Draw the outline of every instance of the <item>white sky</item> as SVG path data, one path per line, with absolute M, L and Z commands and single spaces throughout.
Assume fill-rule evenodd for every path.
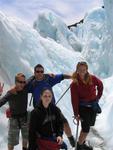
M 62 18 L 64 22 L 68 25 L 72 24 L 84 18 L 85 13 L 95 7 L 101 7 L 103 4 L 103 0 L 0 0 L 0 10 L 4 12 L 4 13 L 8 15 L 15 16 L 32 25 L 34 21 L 37 17 L 39 12 L 44 10 L 49 9 L 53 11 Z

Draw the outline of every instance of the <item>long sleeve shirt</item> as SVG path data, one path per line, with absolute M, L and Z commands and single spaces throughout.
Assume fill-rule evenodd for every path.
M 32 76 L 31 80 L 28 80 L 28 82 L 26 86 L 30 94 L 31 92 L 33 96 L 33 104 L 35 108 L 38 103 L 39 103 L 41 91 L 45 88 L 47 88 L 51 90 L 53 94 L 53 97 L 52 102 L 55 103 L 55 99 L 54 94 L 52 89 L 53 87 L 54 86 L 59 83 L 66 78 L 70 78 L 67 76 L 62 74 L 58 74 L 54 76 L 56 77 L 51 77 L 50 75 L 46 74 L 44 74 L 44 78 L 41 80 L 40 81 L 36 80 L 35 76 L 34 79 Z
M 54 133 L 55 134 L 57 138 L 57 136 L 62 136 L 63 132 L 63 124 L 62 119 L 61 112 L 55 105 L 51 104 L 50 105 L 48 108 L 44 108 L 42 104 L 39 104 L 31 113 L 30 125 L 29 130 L 29 150 L 36 150 L 36 141 L 38 137 L 36 136 L 38 135 L 42 137 L 52 137 Z
M 102 81 L 97 78 L 96 76 L 92 75 L 91 74 L 92 80 L 92 84 L 87 84 L 83 83 L 83 82 L 79 77 L 78 80 L 78 84 L 77 84 L 73 82 L 71 84 L 71 100 L 74 113 L 75 116 L 79 114 L 79 107 L 80 101 L 88 102 L 92 102 L 98 100 L 99 100 L 102 95 L 103 90 L 103 86 Z

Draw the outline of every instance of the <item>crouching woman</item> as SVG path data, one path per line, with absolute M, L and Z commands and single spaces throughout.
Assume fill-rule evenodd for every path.
M 62 143 L 63 125 L 62 119 L 61 112 L 56 106 L 51 103 L 52 99 L 52 92 L 48 89 L 44 89 L 41 94 L 40 98 L 40 102 L 37 106 L 31 113 L 30 123 L 29 132 L 29 150 L 59 150 Z

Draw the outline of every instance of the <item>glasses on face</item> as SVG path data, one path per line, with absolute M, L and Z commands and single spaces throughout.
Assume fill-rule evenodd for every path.
M 42 70 L 39 71 L 39 70 L 34 71 L 37 73 L 44 73 L 44 71 Z
M 86 65 L 88 64 L 84 61 L 80 61 L 82 62 L 78 62 L 78 64 L 82 65 Z
M 17 80 L 17 82 L 21 84 L 25 84 L 26 82 L 27 81 L 23 81 Z

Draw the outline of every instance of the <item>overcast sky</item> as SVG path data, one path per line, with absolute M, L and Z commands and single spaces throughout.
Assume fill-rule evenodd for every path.
M 68 25 L 72 24 L 78 21 L 83 18 L 86 12 L 96 7 L 101 7 L 103 4 L 103 0 L 0 0 L 0 10 L 4 12 L 5 14 L 18 17 L 19 18 L 32 25 L 34 21 L 37 17 L 39 12 L 44 10 L 49 9 L 53 11 L 62 18 L 64 22 Z

